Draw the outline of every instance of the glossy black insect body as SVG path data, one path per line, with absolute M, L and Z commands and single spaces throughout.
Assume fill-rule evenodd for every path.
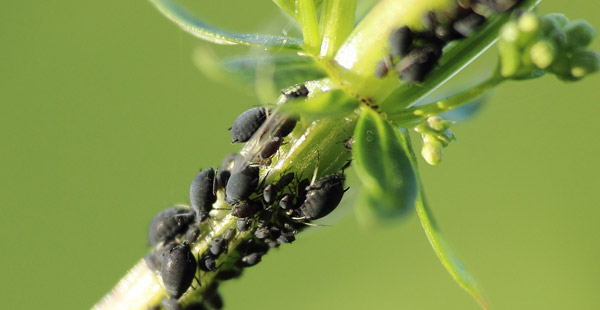
M 165 254 L 162 261 L 161 274 L 164 284 L 171 297 L 177 299 L 182 296 L 192 283 L 195 277 L 197 263 L 191 251 L 188 243 L 185 242 L 168 250 Z
M 202 171 L 195 177 L 190 186 L 190 201 L 193 209 L 196 214 L 198 221 L 205 221 L 208 217 L 213 204 L 216 200 L 215 189 L 216 191 L 215 172 L 213 168 L 209 168 Z
M 198 268 L 201 270 L 206 272 L 213 271 L 217 270 L 215 258 L 210 255 L 205 254 L 200 257 L 200 258 L 198 262 Z
M 280 208 L 281 208 L 284 210 L 288 210 L 292 209 L 294 205 L 293 200 L 293 196 L 289 194 L 285 194 L 280 200 L 279 203 Z
M 342 175 L 334 174 L 320 179 L 313 184 L 307 187 L 306 197 L 301 207 L 300 205 L 299 212 L 304 219 L 312 220 L 321 218 L 327 215 L 337 207 L 341 200 L 345 191 L 343 186 L 344 178 Z
M 292 132 L 295 127 L 297 123 L 297 120 L 293 118 L 286 118 L 280 126 L 274 133 L 274 136 L 277 137 L 282 138 L 287 136 Z
M 411 83 L 418 83 L 423 82 L 428 74 L 433 70 L 441 55 L 441 47 L 432 45 L 426 45 L 426 46 L 415 48 L 408 56 L 398 63 L 396 70 L 400 73 L 400 77 L 406 82 Z
M 472 33 L 480 27 L 485 21 L 485 17 L 482 16 L 475 13 L 472 13 L 458 20 L 453 23 L 453 29 L 458 33 L 465 37 L 469 36 Z
M 217 177 L 217 182 L 216 180 L 217 188 L 218 189 L 224 189 L 231 175 L 230 171 L 228 170 L 222 170 Z
M 307 192 L 307 188 L 310 186 L 310 180 L 306 179 L 304 179 L 299 182 L 297 186 L 296 197 L 295 202 L 296 200 L 296 205 L 294 206 L 294 210 L 295 209 L 301 206 L 304 201 L 306 197 Z
M 248 166 L 240 171 L 232 174 L 227 183 L 226 190 L 226 200 L 230 205 L 246 199 L 255 191 L 258 185 L 259 179 L 259 167 Z
M 413 39 L 413 35 L 411 31 L 407 26 L 404 26 L 391 33 L 389 40 L 389 46 L 390 54 L 394 57 L 402 57 L 406 56 L 410 52 L 410 48 L 412 44 Z
M 150 245 L 154 246 L 160 243 L 166 243 L 173 240 L 176 236 L 185 232 L 194 220 L 194 215 L 189 210 L 180 208 L 169 208 L 160 212 L 155 216 L 150 224 L 148 231 L 148 238 Z
M 227 240 L 220 238 L 216 238 L 218 239 L 213 240 L 210 245 L 209 248 L 210 253 L 215 257 L 218 257 L 219 255 L 227 250 Z
M 264 239 L 270 236 L 270 230 L 266 227 L 261 227 L 263 228 L 259 228 L 254 232 L 254 236 L 259 239 Z
M 210 296 L 210 297 L 206 299 L 206 303 L 213 309 L 218 310 L 222 309 L 224 305 L 224 302 L 221 296 L 218 292 L 214 292 L 216 293 Z
M 236 223 L 236 228 L 243 232 L 249 230 L 252 224 L 253 220 L 252 218 L 239 218 Z
M 295 242 L 295 237 L 293 233 L 282 233 L 277 239 L 278 242 L 281 243 L 292 243 L 294 240 Z
M 260 253 L 255 252 L 244 256 L 240 259 L 240 265 L 247 267 L 253 266 L 257 264 L 261 261 L 262 257 L 262 254 Z
M 268 184 L 263 190 L 263 200 L 264 200 L 266 204 L 270 204 L 274 202 L 276 200 L 277 194 L 277 190 L 274 184 Z
M 266 119 L 266 111 L 263 107 L 258 107 L 246 111 L 239 115 L 234 122 L 231 128 L 231 133 L 232 143 L 243 142 L 247 142 L 251 137 L 258 129 L 262 125 Z
M 275 185 L 278 192 L 282 190 L 291 183 L 294 179 L 295 174 L 291 172 L 281 176 L 281 177 L 277 182 Z
M 231 213 L 235 216 L 241 218 L 247 218 L 252 217 L 258 212 L 262 209 L 262 203 L 258 201 L 245 201 L 241 203 L 234 206 Z
M 284 139 L 280 138 L 273 138 L 273 139 L 266 143 L 259 154 L 260 159 L 267 159 L 274 155 L 279 149 Z

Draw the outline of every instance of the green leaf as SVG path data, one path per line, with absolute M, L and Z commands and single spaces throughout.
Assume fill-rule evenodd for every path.
M 336 89 L 332 90 L 328 90 L 324 92 L 314 91 L 307 85 L 310 92 L 309 97 L 304 99 L 300 98 L 291 100 L 280 106 L 280 109 L 284 112 L 303 116 L 308 119 L 318 119 L 326 117 L 337 117 L 345 115 L 355 110 L 358 106 L 358 101 L 355 99 L 350 97 L 342 90 Z
M 271 98 L 270 101 L 278 96 L 281 89 L 306 81 L 320 79 L 327 76 L 314 61 L 312 58 L 295 55 L 283 56 L 245 57 L 231 58 L 222 60 L 217 58 L 209 49 L 203 48 L 199 48 L 194 52 L 193 59 L 196 66 L 207 76 L 218 81 L 230 84 L 234 81 L 245 88 L 254 89 L 260 98 Z
M 150 0 L 157 8 L 161 13 L 174 22 L 183 30 L 199 38 L 216 44 L 235 45 L 237 44 L 272 49 L 283 49 L 299 51 L 302 50 L 303 43 L 301 39 L 290 37 L 255 34 L 242 34 L 234 33 L 219 29 L 209 25 L 192 15 L 172 0 Z
M 450 274 L 455 281 L 464 289 L 475 298 L 484 309 L 489 309 L 489 306 L 472 275 L 466 269 L 462 263 L 455 255 L 443 238 L 428 206 L 425 198 L 423 190 L 420 190 L 415 203 L 418 216 L 425 231 L 426 235 L 436 254 L 444 267 Z
M 320 56 L 327 59 L 333 58 L 338 49 L 354 28 L 354 24 L 357 0 L 325 0 L 321 13 L 320 25 L 322 36 Z
M 366 190 L 363 202 L 383 219 L 390 219 L 404 215 L 414 204 L 417 193 L 417 178 L 410 159 L 409 140 L 408 134 L 395 129 L 375 111 L 370 108 L 363 108 L 362 113 L 356 125 L 354 137 L 355 143 L 353 147 L 354 167 Z

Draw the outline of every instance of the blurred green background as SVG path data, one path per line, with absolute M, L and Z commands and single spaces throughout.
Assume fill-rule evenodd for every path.
M 189 183 L 199 168 L 217 165 L 223 156 L 239 148 L 230 144 L 227 129 L 240 111 L 260 102 L 251 94 L 209 81 L 194 68 L 190 56 L 199 41 L 179 30 L 145 1 L 5 1 L 0 15 L 0 136 L 1 206 L 0 309 L 89 309 L 147 252 L 145 228 L 154 214 L 172 203 L 186 202 Z M 444 162 L 438 168 L 420 165 L 429 199 L 446 236 L 481 283 L 494 309 L 600 309 L 600 232 L 598 138 L 599 87 L 600 74 L 574 84 L 565 84 L 551 77 L 523 83 L 506 83 L 494 93 L 488 105 L 477 117 L 454 128 L 459 140 L 447 149 Z M 478 305 L 452 281 L 433 253 L 415 215 L 397 226 L 363 231 L 348 209 L 323 221 L 334 224 L 301 234 L 294 246 L 284 246 L 265 257 L 262 264 L 248 270 L 242 278 L 222 286 L 228 309 L 478 309 Z M 263 28 L 279 10 L 269 1 L 212 1 L 197 13 L 211 22 L 232 30 L 248 32 Z M 544 1 L 540 6 L 542 13 L 561 11 L 571 18 L 584 18 L 600 29 L 597 1 Z M 246 54 L 246 47 L 217 48 L 230 54 Z M 284 20 L 273 33 L 289 27 Z M 598 38 L 592 45 L 600 49 Z

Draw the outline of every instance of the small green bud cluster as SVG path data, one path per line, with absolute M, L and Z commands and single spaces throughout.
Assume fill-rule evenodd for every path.
M 453 132 L 449 129 L 453 122 L 445 120 L 437 116 L 432 116 L 415 127 L 415 131 L 421 134 L 423 142 L 423 146 L 421 150 L 421 154 L 427 163 L 431 165 L 435 165 L 441 162 L 443 154 L 443 148 L 447 147 L 450 142 L 457 139 Z
M 561 80 L 574 81 L 600 69 L 600 53 L 587 49 L 597 31 L 588 23 L 582 20 L 569 21 L 564 15 L 555 13 L 541 17 L 531 12 L 525 12 L 514 20 L 507 23 L 501 31 L 500 38 L 498 45 L 500 57 L 500 73 L 504 78 L 523 79 L 532 78 L 540 76 L 547 72 L 554 74 Z

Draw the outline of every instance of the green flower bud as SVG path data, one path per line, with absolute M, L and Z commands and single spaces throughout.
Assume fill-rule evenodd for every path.
M 531 48 L 529 52 L 529 55 L 532 61 L 537 67 L 541 69 L 545 69 L 550 66 L 553 62 L 555 58 L 556 54 L 556 50 L 553 44 L 550 41 L 542 40 L 535 43 Z
M 598 71 L 600 68 L 600 55 L 597 51 L 581 50 L 574 53 L 571 59 L 571 68 L 570 73 L 574 78 L 579 79 L 591 73 Z
M 421 152 L 421 154 L 424 159 L 428 164 L 433 165 L 439 164 L 441 162 L 443 153 L 443 147 L 441 143 L 437 141 L 432 141 L 429 143 L 427 143 L 423 145 Z
M 520 52 L 515 42 L 510 42 L 502 40 L 498 42 L 498 48 L 501 61 L 501 72 L 500 72 L 503 77 L 511 77 L 515 75 L 521 65 L 520 56 Z
M 555 31 L 561 31 L 568 23 L 568 18 L 562 14 L 558 13 L 552 13 L 543 17 L 541 21 L 541 27 L 543 34 L 547 35 Z
M 569 23 L 564 29 L 564 33 L 566 34 L 567 43 L 570 48 L 574 49 L 586 47 L 590 44 L 593 38 L 598 32 L 587 22 L 583 20 L 576 20 Z
M 524 46 L 528 44 L 537 34 L 540 28 L 540 22 L 538 18 L 534 13 L 530 12 L 525 12 L 518 18 L 517 24 L 519 32 L 519 36 L 518 40 L 519 46 Z
M 504 25 L 501 31 L 501 39 L 507 42 L 516 42 L 518 39 L 520 34 L 519 29 L 519 28 L 516 22 L 512 21 L 510 21 Z

